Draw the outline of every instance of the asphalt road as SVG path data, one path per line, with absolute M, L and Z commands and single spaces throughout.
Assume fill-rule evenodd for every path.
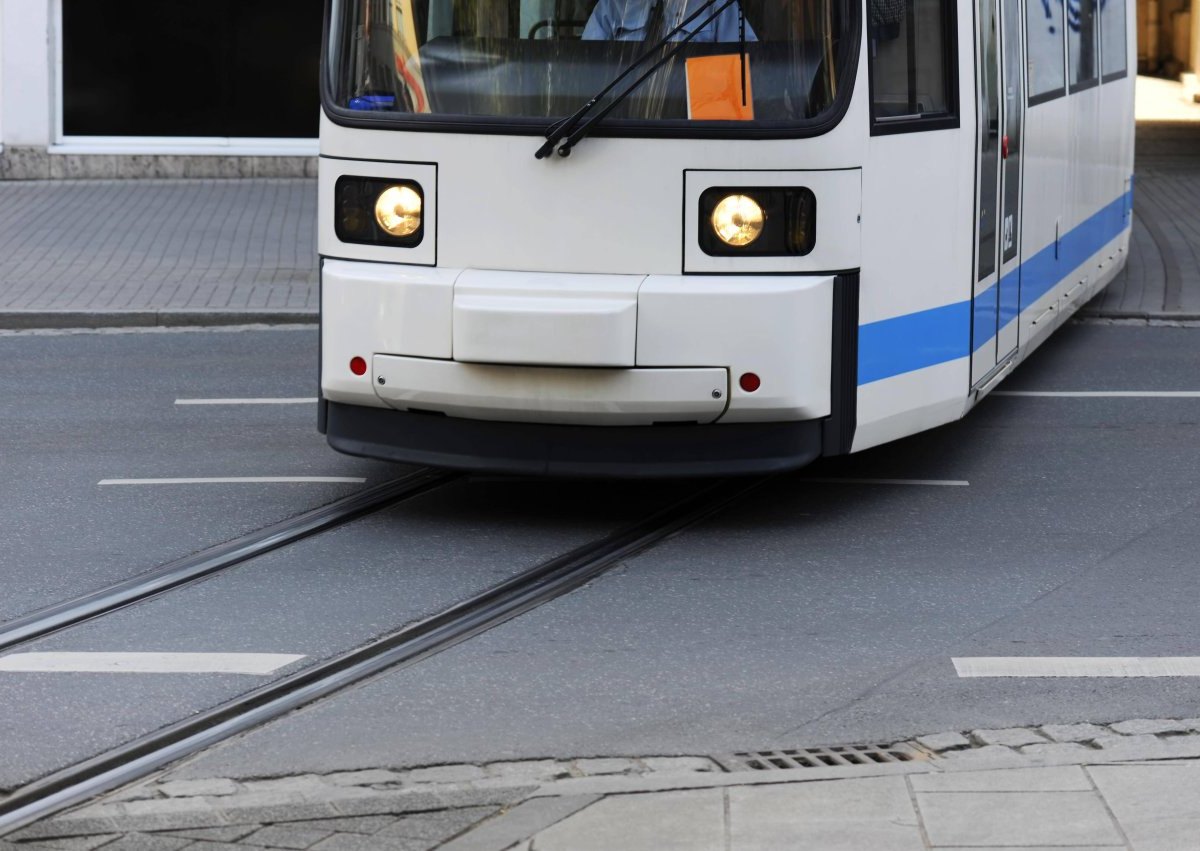
M 991 397 L 961 423 L 772 482 L 724 512 L 569 595 L 417 665 L 373 680 L 231 742 L 178 770 L 180 776 L 237 776 L 545 756 L 685 754 L 892 738 L 939 730 L 1067 721 L 1200 715 L 1200 691 L 1192 680 L 961 680 L 950 658 L 987 655 L 1200 655 L 1196 565 L 1200 531 L 1200 400 Z M 18 544 L 1 556 L 7 617 L 308 507 L 345 490 L 306 485 L 127 488 L 116 498 L 94 483 L 105 476 L 356 474 L 379 481 L 400 469 L 343 458 L 322 447 L 308 407 L 177 409 L 175 396 L 306 395 L 312 392 L 311 331 L 0 338 L 0 355 L 23 368 L 7 372 L 7 403 L 21 451 L 5 458 L 0 496 L 17 508 Z M 44 640 L 24 650 L 260 650 L 325 658 L 640 516 L 682 492 L 679 485 L 559 483 L 470 479 L 191 587 Z M 0 697 L 0 787 L 13 785 L 259 684 L 233 675 L 6 674 Z M 1078 325 L 1065 328 L 1002 386 L 1004 390 L 1198 390 L 1200 329 Z M 967 480 L 970 486 L 827 484 L 811 476 Z M 67 537 L 46 513 L 57 506 L 80 518 Z M 55 393 L 53 376 L 81 373 Z

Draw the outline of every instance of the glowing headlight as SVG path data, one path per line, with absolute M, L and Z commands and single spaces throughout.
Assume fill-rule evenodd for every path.
M 765 222 L 765 215 L 761 206 L 752 198 L 746 195 L 728 195 L 716 205 L 711 216 L 712 226 L 717 236 L 726 244 L 737 247 L 745 246 L 752 243 L 761 235 Z
M 379 195 L 375 204 L 375 217 L 378 224 L 385 232 L 395 237 L 404 237 L 412 235 L 420 228 L 422 219 L 422 199 L 419 193 L 409 186 L 390 186 Z

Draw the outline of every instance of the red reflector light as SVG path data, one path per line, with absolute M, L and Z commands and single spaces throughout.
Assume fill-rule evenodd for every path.
M 364 375 L 367 371 L 367 364 L 364 358 L 356 356 L 351 359 L 350 364 L 350 369 L 353 374 L 360 376 Z
M 761 384 L 761 379 L 757 374 L 750 372 L 741 375 L 739 379 L 739 385 L 742 390 L 748 393 L 754 392 L 760 388 Z

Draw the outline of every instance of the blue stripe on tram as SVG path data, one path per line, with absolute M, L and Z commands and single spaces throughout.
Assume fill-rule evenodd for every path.
M 1053 243 L 1042 249 L 974 300 L 969 300 L 861 325 L 859 331 L 859 361 L 858 384 L 862 385 L 969 356 L 973 329 L 976 351 L 995 337 L 994 324 L 998 309 L 1003 327 L 1051 290 L 1064 278 L 1126 229 L 1132 208 L 1131 190 L 1106 206 L 1060 238 L 1057 254 Z

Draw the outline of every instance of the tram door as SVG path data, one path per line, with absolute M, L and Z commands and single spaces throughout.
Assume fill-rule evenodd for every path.
M 1024 99 L 1020 0 L 977 0 L 977 155 L 977 239 L 972 318 L 972 386 L 981 383 L 1017 349 L 1020 281 L 1020 236 L 1022 136 Z

